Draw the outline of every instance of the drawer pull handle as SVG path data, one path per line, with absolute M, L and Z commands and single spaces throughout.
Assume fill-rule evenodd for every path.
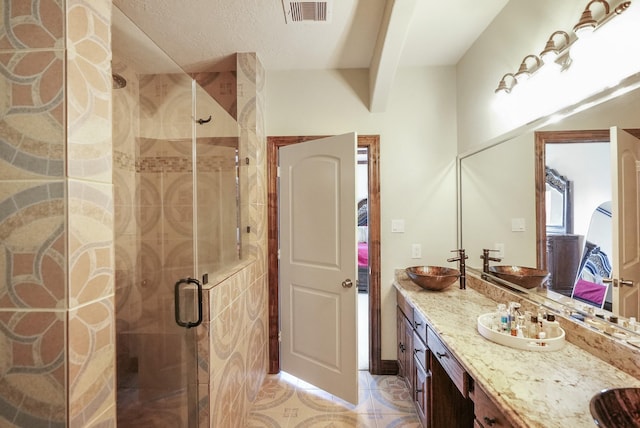
M 489 426 L 493 426 L 497 421 L 495 418 L 490 418 L 486 416 L 484 418 L 484 423 Z
M 415 328 L 417 328 L 422 325 L 422 323 L 415 321 L 414 320 L 414 324 Z
M 405 347 L 403 343 L 400 343 L 399 346 L 400 351 L 403 353 L 404 353 L 405 349 Z
M 437 357 L 440 358 L 446 358 L 444 357 L 448 358 L 448 354 L 446 352 L 442 353 L 440 352 L 436 352 Z
M 423 352 L 423 350 L 422 349 L 415 348 L 417 349 L 414 349 L 414 353 L 416 356 L 419 352 Z

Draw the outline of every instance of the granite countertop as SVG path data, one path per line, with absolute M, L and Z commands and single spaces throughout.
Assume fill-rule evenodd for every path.
M 550 352 L 518 350 L 491 342 L 477 332 L 477 316 L 495 311 L 497 302 L 470 288 L 461 291 L 456 283 L 441 292 L 424 290 L 412 283 L 403 270 L 397 270 L 394 285 L 425 317 L 429 324 L 476 382 L 481 385 L 515 427 L 532 428 L 570 427 L 574 428 L 595 426 L 589 410 L 589 403 L 593 395 L 606 388 L 640 386 L 640 380 L 618 369 L 567 341 L 562 349 Z

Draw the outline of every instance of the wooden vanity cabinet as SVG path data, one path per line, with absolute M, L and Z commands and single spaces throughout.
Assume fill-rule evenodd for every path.
M 474 426 L 476 428 L 512 428 L 512 426 L 498 408 L 491 400 L 486 393 L 477 383 L 470 392 L 470 396 L 474 403 L 474 413 L 475 417 Z
M 431 377 L 430 366 L 430 353 L 427 344 L 427 326 L 426 321 L 418 311 L 414 311 L 413 338 L 413 374 L 412 378 L 413 388 L 413 398 L 417 413 L 423 427 L 428 427 L 433 426 L 430 422 Z
M 398 361 L 399 375 L 405 378 L 410 388 L 421 424 L 426 428 L 457 428 L 474 427 L 473 403 L 469 398 L 470 377 L 429 326 L 419 310 L 414 310 L 399 291 L 397 297 Z
M 413 384 L 412 380 L 413 368 L 413 309 L 398 292 L 397 317 L 397 339 L 398 345 L 397 350 L 398 376 L 404 379 L 411 392 L 413 392 Z

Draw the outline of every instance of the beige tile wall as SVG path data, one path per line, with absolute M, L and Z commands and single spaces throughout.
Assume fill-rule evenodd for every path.
M 0 5 L 0 65 L 4 70 L 0 78 L 0 261 L 3 279 L 0 287 L 0 425 L 85 427 L 115 421 L 114 381 L 113 276 L 113 205 L 111 167 L 111 68 L 110 29 L 111 1 L 41 1 L 1 0 Z
M 126 254 L 147 254 L 142 247 L 137 248 L 131 199 L 146 192 L 131 192 L 136 186 L 145 187 L 144 179 L 134 180 L 137 152 L 127 149 L 133 145 L 117 146 L 112 156 L 112 110 L 110 29 L 111 0 L 82 0 L 28 2 L 21 0 L 2 0 L 0 4 L 0 65 L 5 71 L 0 78 L 0 267 L 6 280 L 0 283 L 0 425 L 70 427 L 115 426 L 115 381 L 114 276 L 119 275 L 118 287 L 142 283 L 126 256 L 115 273 L 113 230 L 126 239 L 119 240 Z M 201 421 L 207 426 L 242 426 L 267 369 L 266 228 L 266 176 L 262 94 L 264 73 L 255 54 L 238 54 L 237 89 L 242 156 L 252 160 L 242 171 L 248 196 L 243 203 L 243 227 L 252 226 L 244 245 L 252 261 L 205 293 L 211 318 L 198 330 L 199 345 Z M 174 225 L 175 240 L 185 233 L 178 216 Z M 120 192 L 113 196 L 112 181 L 127 183 Z M 117 129 L 128 137 L 141 134 L 130 129 Z M 180 127 L 164 131 L 173 136 L 181 136 Z M 140 258 L 135 262 L 154 266 L 153 260 Z M 114 219 L 114 204 L 124 207 Z M 225 107 L 233 111 L 233 102 Z
M 201 426 L 224 427 L 244 427 L 247 415 L 266 374 L 268 357 L 268 313 L 266 252 L 267 248 L 266 211 L 266 139 L 264 135 L 264 124 L 261 118 L 264 105 L 262 95 L 264 87 L 264 71 L 258 57 L 251 53 L 238 53 L 237 58 L 238 67 L 237 76 L 239 124 L 241 128 L 239 151 L 240 159 L 249 158 L 249 164 L 241 163 L 242 200 L 241 205 L 244 257 L 249 261 L 239 270 L 206 291 L 205 301 L 208 312 L 205 323 L 198 328 L 198 333 L 200 421 Z M 250 232 L 246 233 L 246 226 L 250 226 Z

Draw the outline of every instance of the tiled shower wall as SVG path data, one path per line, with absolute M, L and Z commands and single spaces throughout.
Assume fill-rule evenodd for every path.
M 0 183 L 0 271 L 5 278 L 0 284 L 0 425 L 34 427 L 86 427 L 115 425 L 114 253 L 113 234 L 122 219 L 114 221 L 112 188 L 110 0 L 0 0 Z M 263 105 L 264 73 L 255 54 L 238 54 L 237 109 L 241 129 L 240 156 L 251 161 L 241 167 L 243 228 L 250 225 L 250 231 L 243 236 L 244 266 L 206 292 L 208 320 L 198 331 L 199 388 L 201 426 L 241 426 L 266 372 L 267 347 L 266 248 L 266 174 Z M 125 151 L 116 164 L 125 168 L 130 159 Z M 116 175 L 117 179 L 128 180 L 127 174 Z
M 0 193 L 0 308 L 0 425 L 32 427 L 85 427 L 115 424 L 113 297 L 113 209 L 111 163 L 111 97 L 110 0 L 0 0 L 0 7 Z
M 237 58 L 237 109 L 240 128 L 239 156 L 241 160 L 248 158 L 250 162 L 241 162 L 240 170 L 243 259 L 249 261 L 239 270 L 231 274 L 205 293 L 206 321 L 198 329 L 198 374 L 200 409 L 200 426 L 221 427 L 244 427 L 247 415 L 262 383 L 267 370 L 268 346 L 267 252 L 266 189 L 266 138 L 264 134 L 264 71 L 258 57 L 251 53 L 238 53 Z

